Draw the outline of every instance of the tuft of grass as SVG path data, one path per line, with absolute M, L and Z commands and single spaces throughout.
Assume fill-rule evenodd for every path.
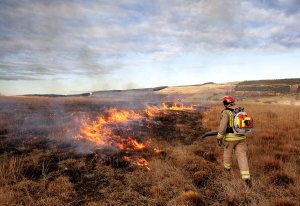
M 197 193 L 193 191 L 188 191 L 183 193 L 168 204 L 173 205 L 183 205 L 200 206 L 205 205 L 205 202 L 203 198 Z
M 153 198 L 157 198 L 161 197 L 161 192 L 162 192 L 161 188 L 154 186 L 152 187 L 151 187 L 150 191 L 151 195 Z
M 193 176 L 193 183 L 197 186 L 204 186 L 205 182 L 207 181 L 208 177 L 207 173 L 204 171 L 197 171 L 199 172 L 195 172 Z
M 273 158 L 275 157 L 270 157 L 268 156 L 264 158 L 263 161 L 262 169 L 267 172 L 267 171 L 280 170 L 282 169 L 284 165 L 282 161 L 278 159 Z
M 294 206 L 298 205 L 293 201 L 288 199 L 277 199 L 273 200 L 271 204 L 275 206 Z
M 205 193 L 205 195 L 209 197 L 210 198 L 214 198 L 216 196 L 216 192 L 213 190 L 206 190 Z
M 267 139 L 267 140 L 270 139 L 274 139 L 276 136 L 277 132 L 275 130 L 271 129 L 266 129 L 262 134 L 262 138 Z
M 232 195 L 231 193 L 231 195 L 227 195 L 226 199 L 225 200 L 225 205 L 228 206 L 236 206 L 243 205 L 243 200 L 236 194 Z
M 271 182 L 277 185 L 287 186 L 294 183 L 294 178 L 290 175 L 287 173 L 283 171 L 279 172 L 277 172 L 273 175 L 272 175 L 270 179 L 271 179 Z

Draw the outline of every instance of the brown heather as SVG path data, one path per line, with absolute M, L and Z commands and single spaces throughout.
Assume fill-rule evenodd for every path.
M 66 141 L 66 131 L 70 128 L 75 126 L 69 118 L 73 111 L 96 111 L 100 106 L 104 107 L 105 103 L 83 98 L 76 99 L 20 98 L 0 97 L 0 205 L 85 205 L 89 206 L 104 205 L 230 205 L 296 206 L 300 203 L 300 106 L 284 105 L 237 103 L 242 107 L 254 118 L 254 127 L 253 134 L 246 136 L 249 149 L 248 156 L 252 185 L 249 189 L 241 178 L 236 159 L 234 158 L 231 172 L 224 171 L 222 164 L 222 157 L 223 149 L 218 146 L 215 137 L 208 137 L 202 141 L 201 135 L 209 131 L 217 131 L 221 112 L 224 107 L 220 104 L 213 104 L 207 114 L 192 112 L 171 113 L 170 116 L 160 117 L 162 127 L 153 126 L 146 130 L 149 143 L 148 148 L 131 155 L 138 155 L 148 160 L 150 169 L 115 161 L 123 153 L 115 150 L 103 159 L 87 152 L 78 152 L 78 146 Z M 56 111 L 56 121 L 60 123 L 55 125 L 49 115 Z M 153 152 L 154 147 L 164 151 L 160 153 Z M 25 122 L 24 117 L 30 117 Z

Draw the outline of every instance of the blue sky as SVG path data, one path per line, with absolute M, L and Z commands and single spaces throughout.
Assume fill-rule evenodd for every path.
M 160 86 L 192 85 L 208 82 L 224 82 L 265 79 L 300 78 L 300 2 L 296 0 L 180 0 L 97 0 L 73 0 L 65 1 L 53 0 L 49 1 L 35 0 L 1 0 L 0 5 L 0 93 L 6 95 L 35 94 L 71 94 L 102 90 L 144 88 Z

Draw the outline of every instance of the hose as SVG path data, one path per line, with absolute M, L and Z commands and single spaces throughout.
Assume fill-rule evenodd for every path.
M 203 139 L 208 136 L 212 136 L 217 135 L 219 131 L 214 131 L 216 132 L 210 132 L 203 135 L 202 138 Z

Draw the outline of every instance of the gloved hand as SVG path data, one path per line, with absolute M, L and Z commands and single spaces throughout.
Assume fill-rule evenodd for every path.
M 221 148 L 222 144 L 222 139 L 217 139 L 218 144 Z

